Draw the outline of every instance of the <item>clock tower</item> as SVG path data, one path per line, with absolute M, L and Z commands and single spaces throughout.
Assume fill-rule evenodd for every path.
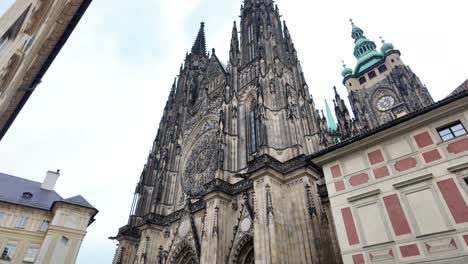
M 343 79 L 343 83 L 346 87 L 349 95 L 349 100 L 355 117 L 362 129 L 371 129 L 395 119 L 425 107 L 433 103 L 433 99 L 426 88 L 408 66 L 404 64 L 400 57 L 401 53 L 391 43 L 387 43 L 382 39 L 382 46 L 379 52 L 375 43 L 365 37 L 362 29 L 357 26 L 351 20 L 352 28 L 352 37 L 355 43 L 354 52 L 357 62 L 354 70 L 345 66 L 342 73 Z

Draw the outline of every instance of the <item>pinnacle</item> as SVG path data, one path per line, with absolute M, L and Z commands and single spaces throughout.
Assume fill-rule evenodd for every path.
M 205 26 L 204 22 L 201 22 L 200 28 L 195 41 L 192 48 L 191 53 L 195 55 L 201 55 L 205 56 L 207 54 L 206 49 L 206 42 L 204 26 Z

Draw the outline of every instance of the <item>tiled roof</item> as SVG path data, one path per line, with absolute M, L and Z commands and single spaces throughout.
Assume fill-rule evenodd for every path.
M 464 82 L 449 95 L 450 96 L 460 93 L 464 91 L 468 90 L 468 79 Z
M 0 172 L 0 201 L 37 208 L 46 210 L 50 210 L 55 202 L 63 202 L 89 208 L 94 208 L 85 198 L 80 195 L 65 199 L 62 198 L 57 192 L 53 191 L 45 190 L 41 188 L 42 183 L 29 180 L 6 174 Z
M 330 146 L 326 148 L 320 150 L 310 155 L 308 159 L 313 159 L 326 154 L 334 151 L 343 147 L 364 139 L 370 136 L 381 132 L 385 130 L 395 126 L 409 121 L 414 118 L 435 110 L 441 107 L 461 99 L 468 97 L 468 89 L 460 90 L 460 92 L 452 94 L 444 99 L 415 112 L 413 112 L 387 123 L 377 127 L 371 130 L 365 131 L 350 138 L 344 140 L 336 144 Z
M 61 200 L 64 202 L 78 205 L 91 208 L 94 208 L 85 198 L 80 195 L 78 195 L 67 199 Z
M 41 183 L 16 177 L 11 175 L 0 173 L 0 201 L 23 205 L 47 210 L 51 210 L 50 209 L 54 202 L 62 200 L 62 198 L 57 192 L 41 189 Z M 29 193 L 33 196 L 29 199 L 23 198 L 23 193 Z

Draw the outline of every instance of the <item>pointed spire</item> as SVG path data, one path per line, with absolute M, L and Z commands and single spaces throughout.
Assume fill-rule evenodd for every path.
M 239 42 L 238 32 L 237 28 L 236 21 L 234 21 L 233 25 L 231 42 L 230 51 L 230 53 L 229 53 L 231 65 L 236 66 L 239 64 L 240 51 Z
M 234 21 L 233 24 L 232 34 L 231 43 L 231 51 L 235 52 L 239 51 L 239 42 L 237 26 L 236 21 Z
M 335 119 L 333 115 L 326 99 L 325 100 L 326 116 L 328 128 L 333 131 L 336 131 L 337 129 L 337 125 Z
M 206 56 L 207 53 L 206 48 L 206 40 L 205 35 L 204 22 L 201 22 L 201 25 L 196 39 L 192 48 L 191 53 L 195 55 L 201 55 Z

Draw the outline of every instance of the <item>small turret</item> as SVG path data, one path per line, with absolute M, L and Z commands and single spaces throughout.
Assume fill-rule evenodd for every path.
M 344 77 L 344 78 L 350 75 L 352 75 L 353 71 L 350 67 L 349 69 L 344 62 L 345 61 L 342 61 L 343 65 L 342 77 Z
M 392 43 L 389 43 L 385 42 L 385 41 L 382 37 L 381 35 L 380 38 L 382 43 L 381 52 L 381 53 L 386 54 L 386 53 L 391 51 L 394 50 L 394 47 Z

